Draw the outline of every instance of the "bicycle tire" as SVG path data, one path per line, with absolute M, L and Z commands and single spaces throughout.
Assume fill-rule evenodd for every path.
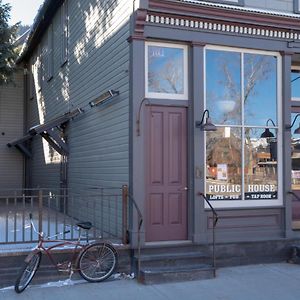
M 30 283 L 39 267 L 41 259 L 41 252 L 36 252 L 38 253 L 33 254 L 29 261 L 24 263 L 20 271 L 15 284 L 15 289 L 16 293 L 20 293 L 23 292 Z
M 81 276 L 86 280 L 90 282 L 97 282 L 104 281 L 112 275 L 116 268 L 118 262 L 118 258 L 117 253 L 114 247 L 107 243 L 94 243 L 85 248 L 79 257 L 78 264 L 78 269 Z

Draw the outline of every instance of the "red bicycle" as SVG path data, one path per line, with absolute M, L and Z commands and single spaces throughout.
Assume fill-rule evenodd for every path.
M 23 266 L 20 271 L 15 284 L 15 291 L 19 293 L 23 292 L 30 283 L 39 267 L 43 253 L 45 253 L 49 258 L 51 262 L 59 272 L 65 272 L 71 275 L 76 271 L 86 280 L 90 282 L 100 282 L 110 277 L 113 273 L 117 265 L 118 259 L 117 252 L 111 243 L 103 241 L 88 243 L 88 231 L 92 226 L 91 222 L 81 222 L 76 224 L 80 230 L 83 229 L 87 231 L 87 239 L 84 244 L 81 240 L 81 236 L 80 232 L 77 241 L 54 240 L 54 238 L 65 233 L 69 233 L 70 231 L 59 233 L 51 237 L 45 237 L 43 233 L 37 231 L 32 220 L 32 216 L 30 213 L 30 221 L 34 230 L 39 236 L 39 241 L 37 245 L 26 258 Z M 64 246 L 69 246 L 73 248 L 70 259 L 62 263 L 55 262 L 55 261 L 51 253 L 55 248 L 63 247 Z M 48 247 L 44 244 L 47 243 L 56 243 L 53 245 Z

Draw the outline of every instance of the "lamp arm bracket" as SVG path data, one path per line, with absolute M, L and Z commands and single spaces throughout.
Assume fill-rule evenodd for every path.
M 139 107 L 136 119 L 136 123 L 137 129 L 136 127 L 137 136 L 140 136 L 140 123 L 141 115 L 141 111 L 143 104 L 146 101 L 150 107 L 151 105 L 151 103 L 149 99 L 147 98 L 143 98 L 140 103 L 139 106 Z
M 291 125 L 286 125 L 286 129 L 291 129 L 294 125 L 297 119 L 300 115 L 300 113 L 296 115 Z
M 198 122 L 198 126 L 201 126 L 202 125 L 204 121 L 205 113 L 207 113 L 207 118 L 209 118 L 209 110 L 208 109 L 204 110 L 204 111 L 202 115 L 202 118 L 200 122 L 199 124 Z
M 266 123 L 266 126 L 268 126 L 268 122 L 270 121 L 275 128 L 276 126 L 274 122 L 271 118 L 269 118 Z

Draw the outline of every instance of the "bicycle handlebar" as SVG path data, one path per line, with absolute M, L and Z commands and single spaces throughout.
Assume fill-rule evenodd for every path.
M 44 237 L 44 233 L 43 232 L 39 232 L 36 228 L 33 222 L 33 218 L 32 213 L 29 213 L 30 222 L 33 229 L 35 233 L 36 233 L 42 238 L 50 239 L 55 237 L 59 235 L 66 234 L 72 232 L 69 230 L 67 230 L 63 232 L 57 233 L 56 234 L 52 236 Z

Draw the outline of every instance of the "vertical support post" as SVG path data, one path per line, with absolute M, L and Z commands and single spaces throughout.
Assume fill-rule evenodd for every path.
M 205 44 L 199 43 L 192 43 L 192 52 L 193 64 L 192 68 L 193 72 L 192 101 L 192 110 L 189 115 L 191 122 L 189 132 L 191 133 L 193 146 L 192 145 L 189 154 L 191 156 L 190 167 L 193 173 L 190 174 L 191 180 L 190 186 L 191 184 L 190 196 L 193 202 L 191 200 L 192 207 L 190 207 L 191 219 L 193 222 L 190 227 L 193 234 L 192 238 L 194 242 L 198 244 L 203 243 L 209 243 L 208 229 L 207 224 L 207 214 L 205 211 L 205 204 L 202 198 L 198 199 L 199 196 L 198 191 L 205 191 L 205 181 L 204 174 L 206 157 L 205 156 L 205 138 L 204 131 L 200 131 L 199 129 L 195 129 L 195 121 L 199 120 L 200 115 L 205 109 L 205 101 L 203 92 L 205 89 L 205 78 L 203 71 L 205 68 L 204 61 L 205 49 L 204 51 Z
M 284 225 L 285 223 L 284 233 L 286 238 L 290 238 L 293 236 L 292 223 L 292 197 L 288 193 L 291 189 L 291 131 L 285 129 L 285 125 L 289 125 L 291 121 L 291 76 L 290 78 L 291 70 L 292 58 L 293 52 L 282 52 L 282 117 L 282 131 L 283 159 L 283 172 L 282 176 L 283 180 L 282 185 L 283 193 L 282 197 L 284 202 L 283 204 L 285 208 L 284 213 Z
M 42 221 L 43 221 L 42 213 L 43 211 L 43 191 L 41 190 L 39 190 L 38 197 L 38 229 L 39 233 L 42 233 L 43 229 Z M 40 241 L 41 237 L 39 234 L 39 239 Z
M 128 187 L 127 185 L 123 185 L 122 188 L 122 240 L 123 244 L 127 244 L 128 242 L 127 238 L 128 222 Z

